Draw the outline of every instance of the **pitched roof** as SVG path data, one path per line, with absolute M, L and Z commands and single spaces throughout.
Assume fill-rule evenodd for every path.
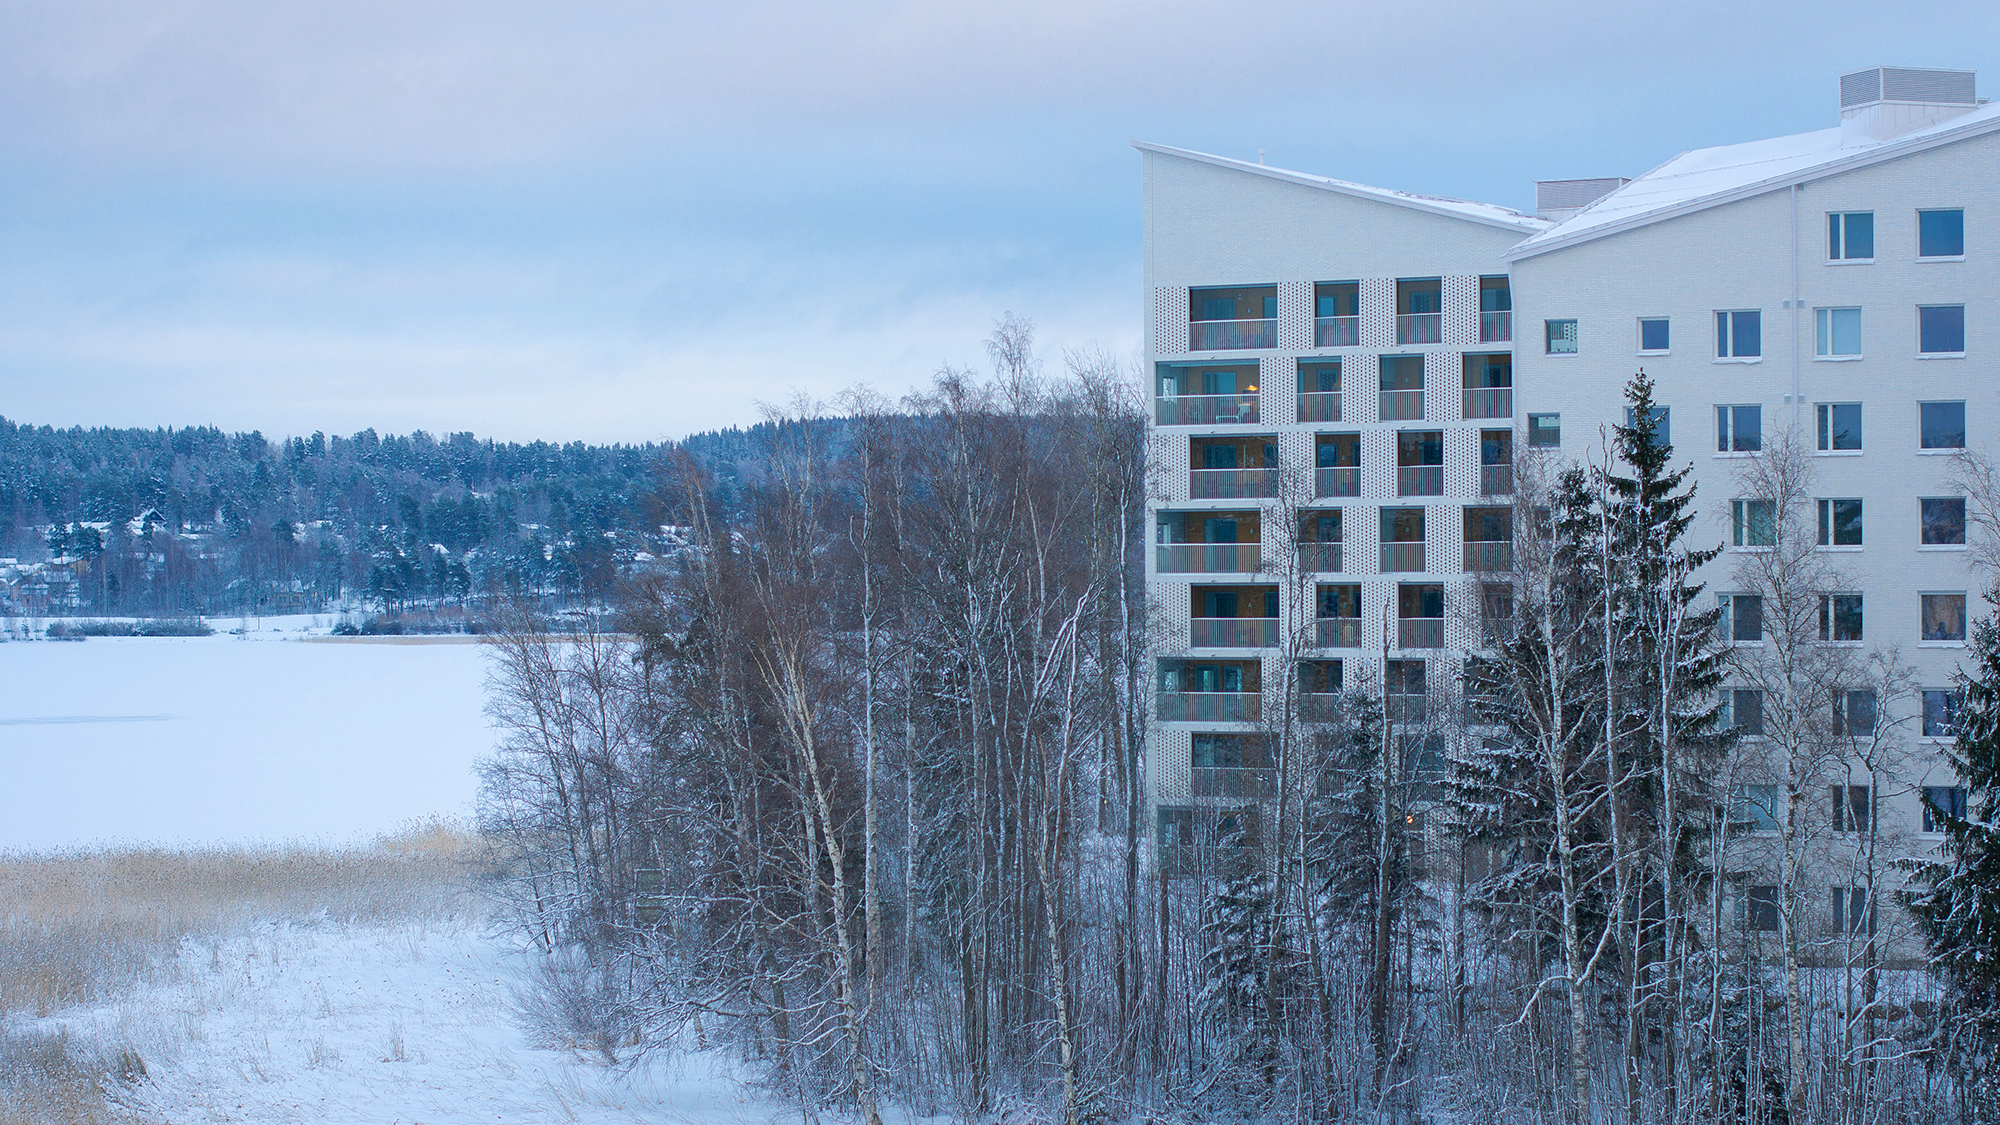
M 1843 129 L 1835 128 L 1682 153 L 1600 199 L 1563 222 L 1523 240 L 1505 255 L 1512 262 L 1663 220 L 1878 163 L 2000 129 L 2000 103 L 1992 103 L 1884 142 L 1844 143 Z
M 1134 147 L 1142 151 L 1173 156 L 1359 198 L 1377 201 L 1523 233 L 1539 232 L 1551 226 L 1549 221 L 1497 205 L 1443 197 L 1422 195 L 1274 168 L 1263 165 L 1135 140 Z

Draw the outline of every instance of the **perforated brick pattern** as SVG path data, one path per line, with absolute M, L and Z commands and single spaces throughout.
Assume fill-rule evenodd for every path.
M 1346 424 L 1379 418 L 1380 380 L 1380 360 L 1376 354 L 1350 354 L 1342 357 L 1342 416 Z
M 1361 498 L 1379 501 L 1395 500 L 1397 493 L 1396 458 L 1396 434 L 1394 430 L 1377 428 L 1363 431 L 1361 435 Z
M 1379 570 L 1380 548 L 1379 507 L 1349 503 L 1342 507 L 1343 530 L 1345 537 L 1342 554 L 1346 574 L 1372 574 Z
M 1151 437 L 1148 463 L 1149 489 L 1156 498 L 1169 503 L 1186 501 L 1189 497 L 1190 440 L 1184 432 L 1156 431 Z
M 1187 354 L 1189 346 L 1189 290 L 1185 287 L 1156 287 L 1153 294 L 1154 346 L 1155 353 L 1161 356 L 1178 356 Z
M 1374 349 L 1390 349 L 1395 347 L 1395 309 L 1396 283 L 1394 279 L 1375 278 L 1360 280 L 1361 318 L 1360 342 L 1362 347 Z
M 1475 496 L 1478 488 L 1479 470 L 1479 431 L 1471 428 L 1448 428 L 1444 434 L 1444 487 L 1446 496 L 1458 498 Z
M 1425 380 L 1425 407 L 1426 419 L 1433 422 L 1455 421 L 1462 417 L 1463 356 L 1455 351 L 1431 351 L 1424 354 Z
M 1476 345 L 1478 337 L 1478 278 L 1474 276 L 1446 276 L 1442 280 L 1443 343 L 1449 347 L 1464 347 Z
M 1279 282 L 1278 287 L 1278 347 L 1289 350 L 1307 350 L 1313 347 L 1312 284 L 1308 282 Z
M 1290 425 L 1296 422 L 1297 361 L 1291 357 L 1265 356 L 1259 358 L 1260 400 L 1260 417 L 1264 425 Z M 1281 319 L 1280 331 L 1282 336 L 1283 323 Z
M 1151 772 L 1156 804 L 1185 804 L 1189 802 L 1191 786 L 1191 750 L 1192 730 L 1157 728 L 1150 733 L 1152 749 Z
M 1433 574 L 1456 575 L 1463 572 L 1463 508 L 1454 504 L 1430 506 L 1426 513 L 1426 566 Z
M 1155 622 L 1161 652 L 1185 652 L 1189 646 L 1190 632 L 1191 584 L 1188 580 L 1176 577 L 1160 580 L 1154 591 L 1154 604 L 1158 617 Z

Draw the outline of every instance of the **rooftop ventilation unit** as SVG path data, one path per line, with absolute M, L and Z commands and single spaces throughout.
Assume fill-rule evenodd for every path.
M 1626 185 L 1631 180 L 1621 177 L 1542 181 L 1536 182 L 1536 204 L 1538 216 L 1557 222 L 1565 220 L 1596 201 Z
M 1840 76 L 1840 102 L 1844 145 L 1880 143 L 1965 113 L 1981 104 L 1975 93 L 1975 71 L 1891 67 L 1874 67 Z

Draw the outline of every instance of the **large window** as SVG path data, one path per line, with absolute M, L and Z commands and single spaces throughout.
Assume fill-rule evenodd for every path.
M 1922 693 L 1922 734 L 1928 738 L 1950 738 L 1955 736 L 1955 725 L 1962 697 L 1957 689 L 1925 689 Z
M 1877 697 L 1874 689 L 1853 689 L 1833 692 L 1833 732 L 1837 737 L 1866 738 L 1875 734 L 1878 716 Z
M 1964 449 L 1966 444 L 1965 402 L 1961 401 L 1920 403 L 1920 448 L 1925 450 L 1942 449 Z
M 1863 501 L 1858 499 L 1822 499 L 1818 501 L 1818 545 L 1833 547 L 1858 547 L 1863 545 Z
M 1275 286 L 1190 289 L 1190 348 L 1197 351 L 1271 348 L 1276 346 L 1277 291 Z
M 1966 635 L 1966 596 L 1962 593 L 1928 593 L 1920 595 L 1921 613 L 1921 639 L 1926 642 L 1964 642 Z
M 1817 422 L 1817 449 L 1822 452 L 1859 452 L 1863 449 L 1862 434 L 1862 406 L 1858 403 L 1821 403 L 1816 406 Z
M 1574 319 L 1553 319 L 1545 321 L 1545 346 L 1546 354 L 1553 355 L 1576 354 L 1578 350 L 1578 322 Z
M 1963 209 L 1940 209 L 1936 210 L 1922 210 L 1918 212 L 1918 256 L 1922 258 L 1950 258 L 1961 257 L 1965 254 Z
M 1748 888 L 1745 901 L 1745 925 L 1749 930 L 1759 932 L 1775 932 L 1780 929 L 1778 888 L 1774 885 L 1753 885 Z M 1772 828 L 1755 830 L 1776 831 L 1775 823 Z
M 1829 240 L 1828 256 L 1831 261 L 1868 260 L 1874 258 L 1873 212 L 1835 212 L 1828 214 Z
M 1722 615 L 1721 628 L 1725 637 L 1733 644 L 1762 644 L 1764 637 L 1762 622 L 1763 599 L 1760 595 L 1740 594 L 1722 594 L 1718 599 Z
M 1723 453 L 1748 453 L 1761 451 L 1761 405 L 1717 405 L 1717 450 Z
M 1668 318 L 1640 318 L 1639 323 L 1639 351 L 1643 354 L 1667 354 L 1670 350 L 1670 322 Z
M 1856 833 L 1867 832 L 1871 818 L 1872 806 L 1871 787 L 1864 785 L 1831 785 L 1830 790 L 1830 824 L 1835 832 Z M 1836 707 L 1836 724 L 1844 721 Z M 1873 730 L 1872 717 L 1866 729 Z M 1871 705 L 1874 696 L 1871 691 L 1868 695 Z
M 1955 786 L 1924 786 L 1923 791 L 1923 831 L 1929 833 L 1943 832 L 1942 816 L 1963 821 L 1966 815 L 1967 793 L 1966 788 Z
M 1963 546 L 1965 542 L 1966 519 L 1964 498 L 1960 497 L 1920 499 L 1921 543 L 1926 546 Z
M 1773 546 L 1775 537 L 1775 514 L 1774 501 L 1748 499 L 1732 501 L 1732 545 L 1741 548 L 1764 548 Z
M 1816 308 L 1816 356 L 1823 358 L 1858 358 L 1861 353 L 1861 309 L 1857 307 Z
M 1868 889 L 1862 886 L 1833 886 L 1831 890 L 1831 924 L 1835 934 L 1848 937 L 1854 937 L 1874 933 L 1874 919 Z
M 1750 784 L 1736 786 L 1733 796 L 1730 821 L 1744 830 L 1755 832 L 1774 832 L 1778 830 L 1779 787 L 1772 784 Z
M 1560 446 L 1560 415 L 1554 413 L 1528 414 L 1528 443 L 1530 447 L 1545 448 L 1552 448 Z
M 1819 631 L 1821 641 L 1842 643 L 1863 641 L 1863 600 L 1862 594 L 1831 594 L 1821 596 L 1819 615 Z
M 1725 310 L 1716 312 L 1716 354 L 1718 358 L 1749 359 L 1761 357 L 1761 310 Z
M 1959 355 L 1965 353 L 1965 328 L 1964 305 L 1939 305 L 1918 307 L 1919 333 L 1919 353 L 1925 355 Z

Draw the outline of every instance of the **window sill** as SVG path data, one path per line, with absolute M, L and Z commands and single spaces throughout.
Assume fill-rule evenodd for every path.
M 1768 553 L 1774 549 L 1769 546 L 1741 546 L 1739 545 L 1728 548 L 1731 552 L 1736 553 L 1752 554 L 1759 553 Z
M 1832 259 L 1827 260 L 1825 265 L 1832 266 L 1872 265 L 1875 261 L 1874 257 L 1868 258 L 1854 258 Z
M 1915 358 L 1919 360 L 1961 360 L 1966 357 L 1966 353 L 1962 351 L 1956 352 L 1946 352 L 1918 353 Z
M 1838 355 L 1818 355 L 1814 357 L 1814 362 L 1852 362 L 1859 361 L 1864 357 L 1859 354 L 1842 354 Z
M 1545 352 L 1545 357 L 1554 358 L 1573 358 L 1579 353 L 1575 352 Z
M 1856 640 L 1824 640 L 1817 643 L 1824 647 L 1843 648 L 1860 648 L 1865 646 L 1866 641 Z
M 1919 263 L 1937 263 L 1960 262 L 1966 261 L 1966 255 L 1934 256 L 1919 256 L 1914 260 Z
M 1917 641 L 1917 648 L 1946 649 L 1961 649 L 1966 647 L 1966 642 L 1962 640 L 1955 641 Z
M 1661 350 L 1640 350 L 1635 354 L 1641 357 L 1654 357 L 1667 356 L 1671 354 L 1671 349 L 1665 349 Z
M 1920 448 L 1917 452 L 1919 456 L 1948 456 L 1962 454 L 1966 447 Z
M 1712 361 L 1717 364 L 1754 364 L 1762 362 L 1762 355 L 1751 357 L 1717 357 Z
M 1715 459 L 1750 459 L 1762 456 L 1761 451 L 1719 451 L 1714 455 Z
M 1964 544 L 1920 544 L 1916 549 L 1921 552 L 1964 552 L 1968 547 Z
M 1733 648 L 1760 648 L 1764 646 L 1764 641 L 1749 641 L 1735 640 L 1729 642 L 1729 646 Z
M 1860 450 L 1817 450 L 1814 455 L 1821 457 L 1857 457 L 1862 456 L 1864 451 Z
M 1816 550 L 1823 553 L 1856 553 L 1865 550 L 1865 545 L 1841 545 L 1821 544 L 1816 546 Z

